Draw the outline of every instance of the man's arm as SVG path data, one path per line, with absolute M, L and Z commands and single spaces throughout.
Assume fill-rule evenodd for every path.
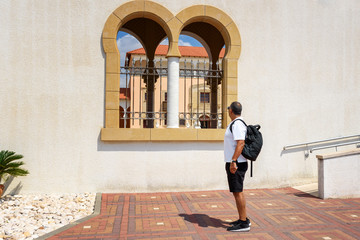
M 236 161 L 241 154 L 244 146 L 245 144 L 245 140 L 235 140 L 237 141 L 237 145 L 234 152 L 232 159 L 234 161 Z M 232 162 L 230 165 L 230 171 L 232 174 L 236 174 L 235 173 L 237 169 L 237 167 L 236 162 Z

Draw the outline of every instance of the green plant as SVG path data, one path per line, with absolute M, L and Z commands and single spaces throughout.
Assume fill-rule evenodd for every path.
M 9 151 L 4 151 L 4 150 L 0 152 L 0 184 L 2 180 L 6 181 L 7 177 L 11 176 L 15 177 L 20 176 L 25 176 L 30 173 L 29 172 L 21 167 L 25 163 L 21 161 L 16 161 L 18 160 L 22 158 L 23 158 L 23 156 L 19 154 L 15 154 L 15 152 Z

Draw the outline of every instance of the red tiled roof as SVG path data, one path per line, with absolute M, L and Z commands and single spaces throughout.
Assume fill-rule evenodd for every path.
M 180 52 L 183 57 L 203 57 L 207 58 L 209 56 L 208 55 L 204 47 L 183 46 L 179 46 L 179 48 Z M 166 56 L 168 49 L 168 45 L 159 45 L 155 51 L 155 55 L 157 55 Z M 140 48 L 127 52 L 127 56 L 133 54 L 145 55 L 145 50 L 144 48 Z M 220 58 L 224 58 L 225 48 L 222 48 L 220 52 Z
M 119 99 L 123 99 L 127 100 L 125 99 L 130 99 L 130 89 L 128 88 L 120 88 L 120 92 Z

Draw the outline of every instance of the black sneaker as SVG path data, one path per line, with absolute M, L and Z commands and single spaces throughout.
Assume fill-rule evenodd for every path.
M 250 231 L 250 227 L 248 223 L 245 221 L 243 221 L 239 220 L 241 221 L 237 224 L 227 228 L 227 231 L 237 232 L 241 232 Z
M 239 224 L 241 220 L 239 219 L 235 221 L 228 223 L 231 225 L 235 225 Z M 247 217 L 246 219 L 246 223 L 250 224 L 248 225 L 251 226 L 251 223 L 249 219 Z

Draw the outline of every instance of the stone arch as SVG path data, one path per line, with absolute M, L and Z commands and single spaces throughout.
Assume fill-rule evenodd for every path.
M 197 5 L 186 8 L 174 16 L 168 9 L 157 3 L 145 0 L 138 0 L 125 3 L 112 12 L 105 23 L 102 35 L 102 43 L 106 58 L 105 68 L 106 74 L 105 95 L 105 128 L 118 128 L 119 124 L 119 101 L 120 57 L 116 42 L 117 33 L 120 28 L 129 21 L 136 18 L 147 18 L 152 20 L 159 24 L 165 32 L 169 40 L 169 47 L 167 57 L 181 57 L 178 47 L 178 40 L 181 32 L 185 27 L 194 22 L 203 22 L 211 25 L 217 29 L 221 34 L 224 40 L 226 48 L 226 52 L 223 61 L 223 70 L 224 72 L 222 94 L 223 101 L 222 112 L 226 113 L 226 107 L 233 101 L 237 101 L 237 64 L 241 49 L 241 41 L 239 32 L 236 25 L 228 15 L 216 7 L 205 5 Z M 224 113 L 223 120 L 223 127 L 226 127 L 230 121 L 228 116 Z
M 208 23 L 216 28 L 222 35 L 224 39 L 227 49 L 226 56 L 227 58 L 238 59 L 240 55 L 241 47 L 241 41 L 240 34 L 236 25 L 228 15 L 221 10 L 215 7 L 206 5 L 196 5 L 184 9 L 176 15 L 176 19 L 178 19 L 181 25 L 180 31 L 186 26 L 192 23 L 197 22 L 203 22 Z
M 149 1 L 131 1 L 122 5 L 112 12 L 105 23 L 102 35 L 102 43 L 104 51 L 106 55 L 105 72 L 106 70 L 105 99 L 105 128 L 118 128 L 119 124 L 119 99 L 118 97 L 120 73 L 120 55 L 117 47 L 116 40 L 117 33 L 122 26 L 131 20 L 138 18 L 147 18 L 154 21 L 162 27 L 168 37 L 170 46 L 169 51 L 174 55 L 181 56 L 177 48 L 177 44 L 173 44 L 173 32 L 171 23 L 174 18 L 173 14 L 164 7 L 159 4 Z
M 191 6 L 183 10 L 176 15 L 176 19 L 179 21 L 180 29 L 175 33 L 177 37 L 179 36 L 181 31 L 186 29 L 186 27 L 194 23 L 206 23 L 217 29 L 223 38 L 226 49 L 225 55 L 222 63 L 224 75 L 223 78 L 222 97 L 222 111 L 226 114 L 226 107 L 231 104 L 231 102 L 238 100 L 237 85 L 238 81 L 237 76 L 237 65 L 241 50 L 241 41 L 240 34 L 236 25 L 230 17 L 226 13 L 215 7 L 206 5 L 194 5 L 196 6 Z M 227 126 L 230 122 L 230 118 L 225 114 L 223 116 L 223 128 Z

